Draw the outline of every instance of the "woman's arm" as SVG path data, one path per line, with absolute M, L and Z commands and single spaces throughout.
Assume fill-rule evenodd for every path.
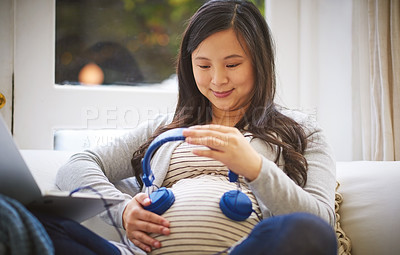
M 306 134 L 308 134 L 308 145 L 305 151 L 304 155 L 308 162 L 307 183 L 303 189 L 299 186 L 282 171 L 274 162 L 276 155 L 272 148 L 259 139 L 251 139 L 251 143 L 235 128 L 216 125 L 204 125 L 186 129 L 183 134 L 187 137 L 185 141 L 189 143 L 208 146 L 211 150 L 193 150 L 196 155 L 209 157 L 220 161 L 237 174 L 244 176 L 258 201 L 265 217 L 271 214 L 276 215 L 294 212 L 308 212 L 319 216 L 334 225 L 334 194 L 336 182 L 335 177 L 335 163 L 330 149 L 326 142 L 322 131 L 313 120 L 300 113 L 295 120 L 304 126 Z M 278 164 L 283 168 L 282 156 Z
M 307 183 L 303 189 L 290 179 L 275 163 L 263 156 L 261 171 L 258 178 L 248 183 L 264 210 L 270 211 L 274 215 L 285 214 L 293 212 L 308 212 L 319 216 L 327 221 L 332 225 L 334 224 L 334 205 L 336 181 L 336 169 L 335 162 L 331 149 L 325 139 L 322 129 L 313 120 L 307 119 L 299 122 L 305 126 L 305 132 L 309 135 L 308 144 L 306 149 L 304 155 L 308 162 Z
M 56 179 L 56 184 L 59 189 L 63 190 L 70 191 L 79 187 L 90 186 L 97 190 L 103 195 L 115 197 L 124 197 L 125 201 L 112 208 L 111 212 L 118 226 L 122 228 L 122 214 L 125 207 L 131 200 L 132 196 L 122 192 L 115 187 L 114 183 L 129 177 L 133 176 L 134 172 L 131 165 L 131 159 L 134 152 L 143 143 L 150 137 L 158 126 L 165 124 L 169 121 L 169 116 L 161 116 L 153 120 L 142 124 L 137 127 L 111 144 L 104 145 L 73 155 L 67 163 L 59 169 Z

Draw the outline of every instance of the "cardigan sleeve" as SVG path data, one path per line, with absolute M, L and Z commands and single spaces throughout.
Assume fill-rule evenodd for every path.
M 122 213 L 127 203 L 131 200 L 133 195 L 139 191 L 134 176 L 134 170 L 131 165 L 131 159 L 134 152 L 152 135 L 156 128 L 167 123 L 170 117 L 165 115 L 141 124 L 136 128 L 115 140 L 113 144 L 106 144 L 72 155 L 68 162 L 59 169 L 56 178 L 56 186 L 61 190 L 70 191 L 79 187 L 90 186 L 105 196 L 125 198 L 125 201 L 111 208 L 111 213 L 118 226 L 122 228 Z M 110 223 L 108 219 L 104 217 L 107 222 Z M 119 189 L 116 187 L 123 187 Z
M 310 118 L 303 118 L 302 120 L 294 119 L 304 126 L 306 134 L 308 135 L 308 143 L 304 155 L 308 163 L 307 178 L 307 183 L 303 188 L 299 186 L 291 179 L 287 176 L 279 166 L 284 163 L 282 159 L 278 165 L 273 162 L 274 156 L 271 156 L 271 151 L 260 150 L 260 145 L 256 149 L 262 156 L 262 167 L 259 176 L 254 180 L 248 184 L 257 198 L 264 216 L 278 215 L 296 212 L 308 212 L 319 216 L 328 222 L 333 226 L 335 219 L 334 206 L 336 179 L 336 170 L 335 161 L 330 147 L 326 141 L 322 129 Z

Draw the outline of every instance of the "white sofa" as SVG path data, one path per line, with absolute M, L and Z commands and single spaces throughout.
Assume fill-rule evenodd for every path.
M 338 204 L 339 224 L 345 235 L 351 242 L 345 241 L 338 250 L 345 254 L 350 253 L 356 255 L 390 255 L 400 254 L 400 218 L 398 214 L 400 210 L 400 172 L 400 161 L 393 162 L 354 161 L 356 162 L 337 162 L 337 179 L 340 184 L 337 191 Z M 60 166 L 69 158 L 72 153 L 67 151 L 21 150 L 22 154 L 27 164 L 30 168 L 41 189 L 50 189 L 54 188 L 55 175 Z M 105 238 L 117 241 L 118 237 L 117 232 L 110 226 L 104 223 L 99 219 L 95 217 L 83 223 L 88 227 Z M 345 238 L 342 233 L 341 239 Z

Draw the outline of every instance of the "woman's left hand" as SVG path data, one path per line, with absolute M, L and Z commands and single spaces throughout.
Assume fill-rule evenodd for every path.
M 207 146 L 210 150 L 198 149 L 193 150 L 194 155 L 208 157 L 219 161 L 226 165 L 230 170 L 239 175 L 243 176 L 250 181 L 256 179 L 261 169 L 261 157 L 253 148 L 244 136 L 240 132 L 237 128 L 210 124 L 212 125 L 204 125 L 194 126 L 184 130 L 183 134 L 186 138 L 186 142 L 190 144 L 201 145 Z

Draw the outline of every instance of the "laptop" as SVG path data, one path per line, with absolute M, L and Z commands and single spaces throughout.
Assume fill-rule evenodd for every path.
M 29 209 L 61 216 L 80 222 L 90 218 L 121 202 L 125 199 L 121 198 L 101 197 L 95 193 L 91 194 L 86 192 L 82 193 L 77 192 L 70 195 L 70 192 L 56 191 L 42 191 L 39 187 L 30 171 L 14 141 L 0 113 L 0 193 L 19 201 Z

